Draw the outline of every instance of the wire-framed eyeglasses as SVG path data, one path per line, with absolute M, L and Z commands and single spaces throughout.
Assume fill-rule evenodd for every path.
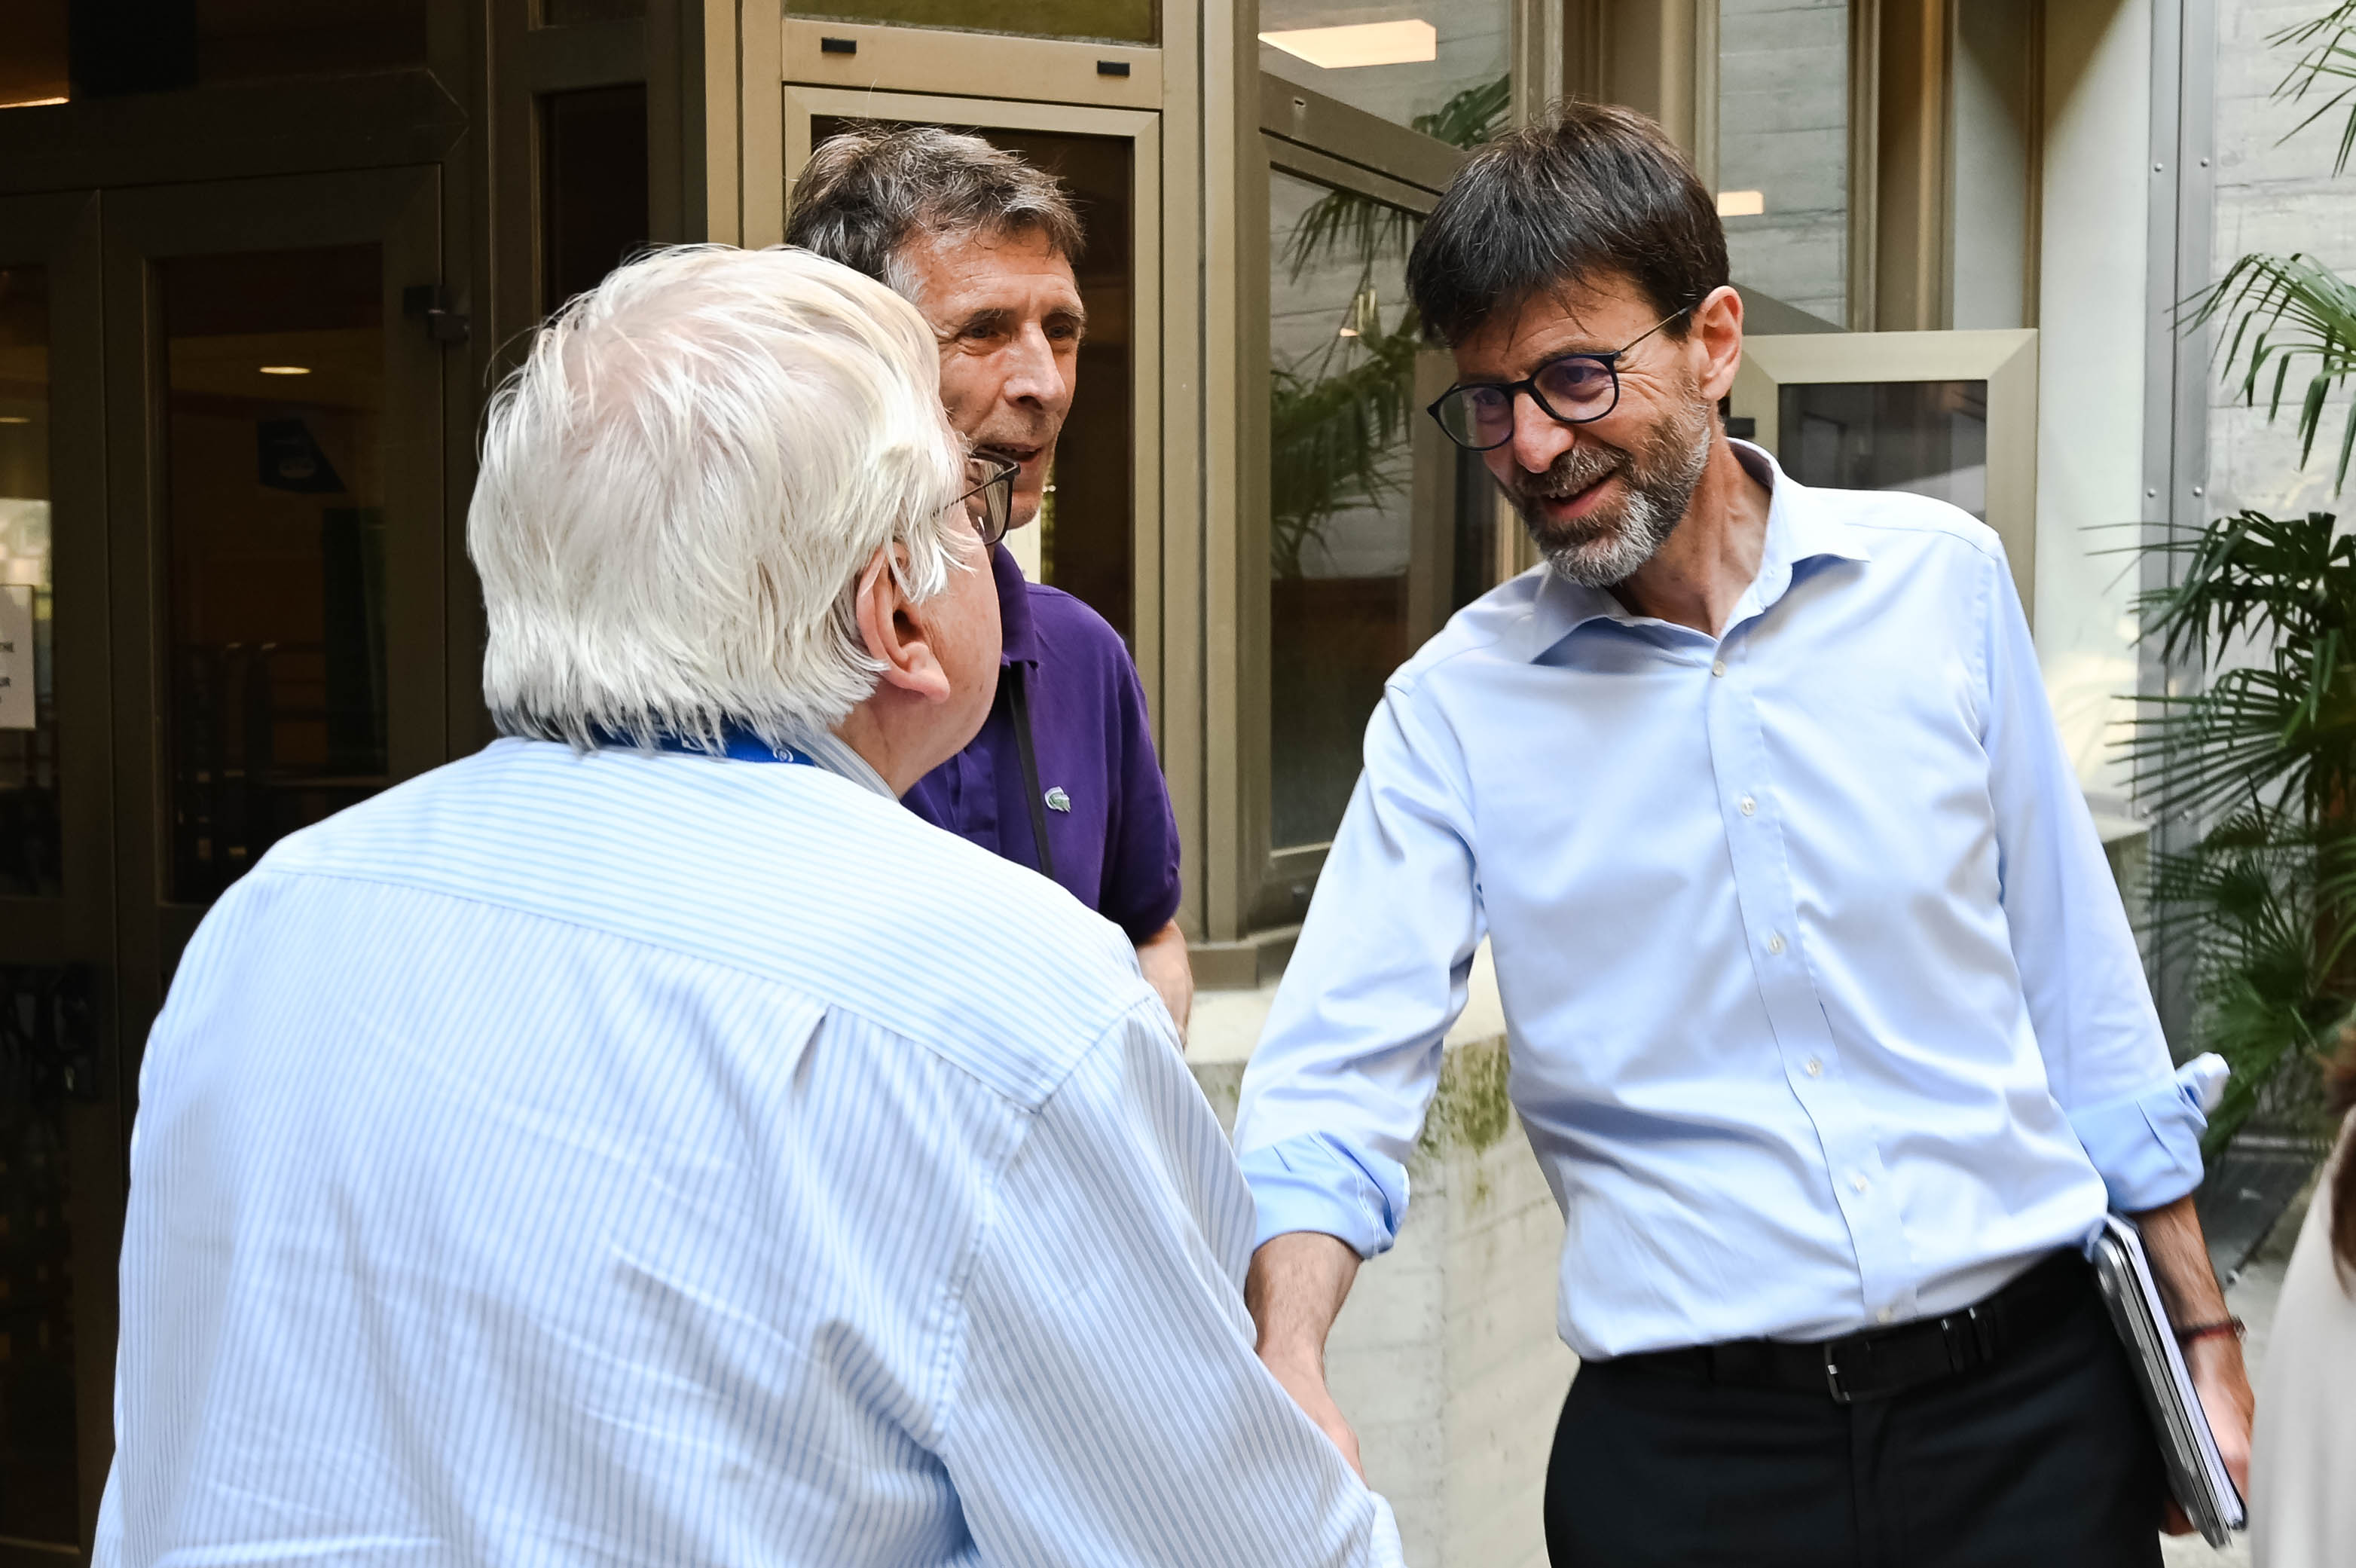
M 1601 419 L 1614 410 L 1621 392 L 1617 360 L 1690 309 L 1688 306 L 1672 313 L 1616 350 L 1567 354 L 1546 362 L 1530 377 L 1515 382 L 1452 384 L 1426 410 L 1453 443 L 1470 451 L 1488 451 L 1505 445 L 1513 436 L 1516 397 L 1526 392 L 1539 410 L 1559 423 L 1577 424 Z
M 951 504 L 963 505 L 985 548 L 996 545 L 1004 538 L 1012 520 L 1014 483 L 1020 473 L 1020 463 L 982 454 L 973 454 L 966 459 L 966 479 L 970 488 Z

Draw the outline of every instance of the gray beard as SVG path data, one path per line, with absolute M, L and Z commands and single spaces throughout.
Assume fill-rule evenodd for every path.
M 1706 404 L 1697 404 L 1692 418 L 1653 432 L 1635 454 L 1586 444 L 1572 449 L 1545 477 L 1531 477 L 1506 490 L 1531 537 L 1557 575 L 1583 586 L 1607 589 L 1625 581 L 1655 556 L 1684 517 L 1709 457 L 1712 435 L 1710 412 Z M 1566 527 L 1547 521 L 1537 502 L 1574 495 L 1614 472 L 1622 475 L 1628 495 L 1616 510 Z

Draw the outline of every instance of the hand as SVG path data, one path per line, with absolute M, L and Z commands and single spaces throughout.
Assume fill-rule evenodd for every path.
M 2188 1369 L 2228 1473 L 2245 1499 L 2249 1494 L 2248 1473 L 2254 1405 L 2239 1342 L 2231 1336 L 2208 1336 L 2184 1347 Z M 2193 1527 L 2179 1507 L 2171 1498 L 2165 1506 L 2162 1530 L 2170 1534 L 2190 1533 Z
M 1162 1000 L 1176 1027 L 1182 1049 L 1185 1041 L 1194 988 L 1185 937 L 1175 919 L 1137 946 L 1137 956 L 1143 977 Z
M 1330 1439 L 1363 1483 L 1365 1477 L 1357 1438 L 1328 1392 L 1321 1367 L 1295 1359 L 1266 1360 L 1265 1364 L 1290 1395 Z

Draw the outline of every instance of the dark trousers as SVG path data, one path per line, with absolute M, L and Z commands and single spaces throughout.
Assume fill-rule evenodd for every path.
M 2090 1280 L 2082 1304 L 1992 1366 L 1888 1398 L 1839 1405 L 1826 1394 L 1730 1387 L 1607 1360 L 1581 1367 L 1565 1404 L 1552 1452 L 1545 1506 L 1549 1558 L 1556 1568 L 2020 1568 L 2024 1565 L 2110 1568 L 2157 1564 L 2165 1474 L 2127 1361 Z

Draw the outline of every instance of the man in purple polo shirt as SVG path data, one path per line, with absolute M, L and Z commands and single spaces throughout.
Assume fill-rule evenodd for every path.
M 797 182 L 787 239 L 881 280 L 919 308 L 939 342 L 942 398 L 952 424 L 980 452 L 1017 466 L 1012 526 L 1035 520 L 1060 429 L 1072 403 L 1086 315 L 1070 264 L 1081 247 L 1081 226 L 1055 179 L 980 138 L 929 127 L 872 127 L 832 137 L 818 148 Z M 1179 842 L 1134 663 L 1116 631 L 1087 605 L 1054 588 L 1028 583 L 1002 543 L 991 551 L 1003 637 L 1002 673 L 993 710 L 975 740 L 902 797 L 917 814 L 1004 857 L 1038 869 L 1124 929 L 1183 1036 L 1193 989 L 1184 936 L 1174 918 L 1180 899 Z

